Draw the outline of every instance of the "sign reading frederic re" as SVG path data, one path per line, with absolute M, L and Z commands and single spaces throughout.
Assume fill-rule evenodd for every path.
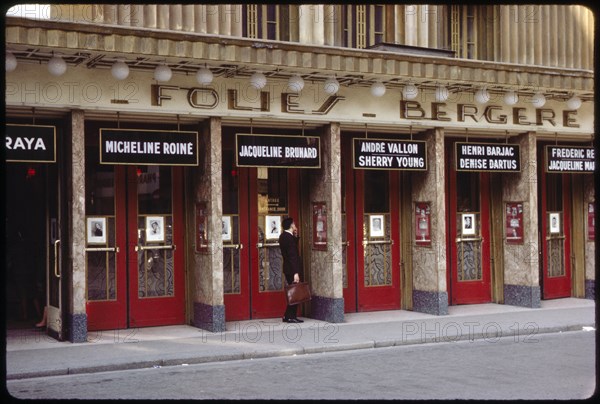
M 353 138 L 353 157 L 355 169 L 386 169 L 427 171 L 426 141 L 404 140 L 369 139 L 361 138 Z
M 595 169 L 595 150 L 593 147 L 571 146 L 546 146 L 546 172 L 565 173 L 592 173 Z
M 56 128 L 52 126 L 6 124 L 5 131 L 5 150 L 7 162 L 56 162 Z
M 238 166 L 255 167 L 278 167 L 301 168 L 320 168 L 321 164 L 320 147 L 320 137 L 297 136 L 261 135 L 249 134 L 236 134 L 236 158 Z
M 185 166 L 198 165 L 198 133 L 190 131 L 164 131 L 117 129 L 100 129 L 100 164 L 143 164 Z
M 518 172 L 521 170 L 520 165 L 520 147 L 516 144 L 500 144 L 478 143 L 468 143 L 458 142 L 455 144 L 456 150 L 456 171 L 479 171 L 502 172 Z

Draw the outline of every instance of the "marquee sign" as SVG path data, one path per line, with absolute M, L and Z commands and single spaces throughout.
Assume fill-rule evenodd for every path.
M 5 129 L 5 150 L 7 162 L 41 162 L 52 163 L 56 162 L 56 130 L 55 126 L 28 125 L 10 124 L 6 124 Z
M 237 166 L 254 167 L 321 168 L 320 141 L 319 137 L 242 134 L 236 134 L 236 158 Z
M 458 142 L 455 144 L 456 150 L 456 171 L 476 171 L 499 172 L 520 172 L 520 147 L 516 144 L 482 143 L 470 143 Z
M 100 129 L 100 164 L 149 165 L 193 166 L 198 164 L 198 133 L 190 131 L 167 131 L 120 129 Z
M 593 173 L 595 169 L 595 150 L 593 147 L 573 146 L 558 146 L 546 146 L 546 172 L 555 173 Z
M 427 171 L 426 141 L 406 140 L 398 140 L 376 139 L 353 138 L 353 160 L 355 169 L 385 169 Z

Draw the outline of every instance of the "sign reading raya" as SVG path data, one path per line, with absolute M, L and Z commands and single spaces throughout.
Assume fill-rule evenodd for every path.
M 198 165 L 198 133 L 189 131 L 163 131 L 119 129 L 100 129 L 100 164 L 128 164 L 185 166 Z
M 56 162 L 56 128 L 51 126 L 6 124 L 5 129 L 5 150 L 7 162 Z
M 355 138 L 353 141 L 353 156 L 355 169 L 383 169 L 412 170 L 427 171 L 426 142 L 422 141 Z
M 513 144 L 464 143 L 462 142 L 456 142 L 456 171 L 478 171 L 501 172 L 518 172 L 521 170 L 520 165 L 520 149 L 519 145 Z
M 236 154 L 237 166 L 254 167 L 278 167 L 301 168 L 320 168 L 321 164 L 320 155 L 320 137 L 297 136 L 261 135 L 249 134 L 236 134 Z
M 567 173 L 592 173 L 595 168 L 595 151 L 593 147 L 571 146 L 546 146 L 546 172 Z

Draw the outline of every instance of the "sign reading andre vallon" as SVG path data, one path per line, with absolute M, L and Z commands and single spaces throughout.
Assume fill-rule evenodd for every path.
M 236 134 L 236 158 L 238 166 L 254 167 L 278 167 L 301 168 L 320 168 L 321 164 L 320 157 L 320 137 L 297 136 L 261 135 L 247 134 Z
M 577 173 L 592 173 L 595 168 L 595 151 L 593 147 L 571 146 L 546 146 L 546 159 L 547 163 L 546 172 Z
M 393 140 L 375 139 L 355 138 L 353 141 L 353 147 L 354 169 L 385 169 L 408 170 L 414 170 L 427 171 L 426 142 L 422 141 L 406 140 Z
M 5 131 L 5 149 L 7 162 L 56 162 L 56 128 L 52 126 L 6 124 Z
M 118 129 L 100 129 L 100 139 L 101 147 L 100 164 L 121 164 L 166 165 L 183 166 L 198 165 L 198 133 L 189 131 L 162 131 Z
M 513 144 L 497 144 L 475 143 L 468 143 L 456 142 L 456 171 L 481 171 L 504 172 L 518 172 L 521 170 L 520 165 L 520 149 L 519 145 Z

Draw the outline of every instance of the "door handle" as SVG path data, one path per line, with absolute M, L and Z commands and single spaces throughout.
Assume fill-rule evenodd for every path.
M 238 249 L 243 249 L 243 244 L 239 243 L 241 244 L 233 244 L 223 245 L 223 248 L 229 248 Z
M 59 249 L 58 246 L 62 240 L 58 239 L 54 241 L 54 271 L 55 277 L 60 278 L 61 276 L 59 269 L 58 253 Z
M 363 239 L 363 246 L 370 245 L 387 244 L 392 245 L 394 244 L 394 240 L 377 240 L 371 241 Z
M 120 251 L 119 247 L 101 247 L 95 248 L 97 247 L 88 247 L 90 248 L 85 248 L 85 251 L 88 252 L 116 252 L 118 253 Z
M 257 243 L 256 246 L 258 248 L 276 247 L 279 247 L 279 243 L 268 243 L 270 244 L 264 243 Z
M 176 249 L 176 245 L 172 245 L 152 246 L 142 246 L 136 245 L 135 247 L 135 251 L 158 250 L 174 250 Z
M 456 238 L 456 242 L 475 242 L 479 241 L 483 242 L 483 238 Z

